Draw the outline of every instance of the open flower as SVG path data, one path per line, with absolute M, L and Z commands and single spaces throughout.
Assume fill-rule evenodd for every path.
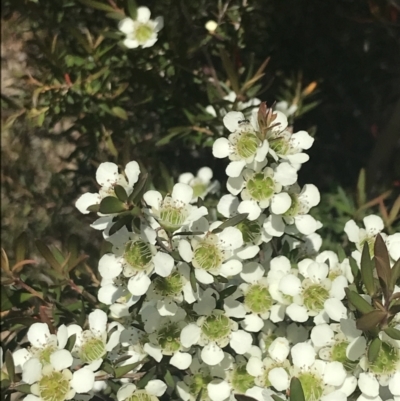
M 215 192 L 219 189 L 219 185 L 218 181 L 211 181 L 213 176 L 213 171 L 208 167 L 203 167 L 198 170 L 196 177 L 191 173 L 187 172 L 180 175 L 177 182 L 189 185 L 193 188 L 193 197 L 191 203 L 197 202 L 198 198 L 204 199 L 207 194 Z
M 137 15 L 135 20 L 128 18 L 121 20 L 118 26 L 119 30 L 125 34 L 126 38 L 123 42 L 127 48 L 136 48 L 140 46 L 144 48 L 153 46 L 157 40 L 157 34 L 163 27 L 163 17 L 158 17 L 154 20 L 150 20 L 150 10 L 146 7 L 139 7 L 137 10 Z
M 144 389 L 138 389 L 137 386 L 132 383 L 125 384 L 121 387 L 119 389 L 117 393 L 117 400 L 120 401 L 143 400 L 154 401 L 158 401 L 160 397 L 164 394 L 167 388 L 166 384 L 160 380 L 150 380 L 146 385 Z

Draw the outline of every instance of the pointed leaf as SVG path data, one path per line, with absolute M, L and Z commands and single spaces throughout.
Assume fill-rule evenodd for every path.
M 351 269 L 352 274 L 356 282 L 356 278 L 360 275 L 360 270 L 358 266 L 356 261 L 355 260 L 351 255 L 349 258 L 349 261 Z
M 303 389 L 301 383 L 299 379 L 295 377 L 294 376 L 291 380 L 290 385 L 290 400 L 293 401 L 305 401 L 305 398 Z
M 125 202 L 128 200 L 128 196 L 124 188 L 120 185 L 116 185 L 115 184 L 114 189 L 115 194 L 120 201 Z
M 389 327 L 384 330 L 384 331 L 388 336 L 396 340 L 400 340 L 400 330 L 390 327 Z
M 167 385 L 171 388 L 174 388 L 175 386 L 175 382 L 169 370 L 167 368 L 166 374 L 164 376 L 164 380 Z
M 371 363 L 373 363 L 376 359 L 378 356 L 379 352 L 381 348 L 382 342 L 379 338 L 380 337 L 375 337 L 371 342 L 368 348 L 368 361 Z
M 365 169 L 361 169 L 359 175 L 357 185 L 357 193 L 358 207 L 359 207 L 363 206 L 366 202 L 366 188 L 365 190 L 366 176 Z
M 239 394 L 235 394 L 234 396 L 237 401 L 258 401 L 254 398 L 246 395 Z
M 391 270 L 391 276 L 389 284 L 389 288 L 392 292 L 400 277 L 400 259 L 398 259 L 393 266 Z
M 15 257 L 16 263 L 17 263 L 25 259 L 26 257 L 27 250 L 28 246 L 28 238 L 27 234 L 23 231 L 17 238 L 14 243 L 14 247 Z
M 356 327 L 360 330 L 364 331 L 368 331 L 373 329 L 377 327 L 387 316 L 388 315 L 386 311 L 378 310 L 374 310 L 364 315 L 356 321 Z
M 272 397 L 274 401 L 285 401 L 285 400 L 281 398 L 276 395 L 271 395 L 271 397 Z
M 31 394 L 31 385 L 27 384 L 22 384 L 15 387 L 14 388 L 15 391 L 20 392 L 26 394 Z
M 1 252 L 1 269 L 5 271 L 6 272 L 10 272 L 10 269 L 8 257 L 4 249 L 2 247 Z
M 146 375 L 141 378 L 137 384 L 137 386 L 139 389 L 143 389 L 147 384 L 155 375 L 157 366 L 153 366 L 146 374 Z
M 122 202 L 118 199 L 117 198 L 112 196 L 108 196 L 108 197 L 103 198 L 100 204 L 99 212 L 105 214 L 111 214 L 118 213 L 122 212 L 126 210 L 126 207 L 123 202 Z
M 62 266 L 57 260 L 53 254 L 47 246 L 41 241 L 36 239 L 35 244 L 37 248 L 43 257 L 50 265 L 55 271 L 61 273 Z
M 240 94 L 239 80 L 237 72 L 228 54 L 225 50 L 221 48 L 220 51 L 220 56 L 226 73 L 231 84 L 232 88 L 236 94 Z
M 74 334 L 69 337 L 65 346 L 65 349 L 71 352 L 75 344 L 76 340 L 76 334 Z
M 345 290 L 347 298 L 350 302 L 357 310 L 363 314 L 366 314 L 370 312 L 374 311 L 374 308 L 363 298 L 357 293 L 347 288 Z
M 197 293 L 197 281 L 195 275 L 194 270 L 195 269 L 191 268 L 190 273 L 190 282 L 193 292 Z
M 391 280 L 391 274 L 392 274 L 390 265 L 390 261 L 388 251 L 385 243 L 381 235 L 379 233 L 376 237 L 374 246 L 375 264 L 377 271 L 378 277 L 381 279 L 387 289 L 389 287 Z
M 96 9 L 109 12 L 115 12 L 115 9 L 111 6 L 98 1 L 92 0 L 79 0 L 80 2 L 86 6 Z
M 181 231 L 183 232 L 179 232 L 173 233 L 173 236 L 184 236 L 182 235 L 188 236 L 201 235 L 205 233 L 202 231 Z
M 132 215 L 128 214 L 129 215 L 124 215 L 117 219 L 117 220 L 111 227 L 109 231 L 109 235 L 111 236 L 112 235 L 122 228 L 123 226 L 127 225 L 132 221 L 133 217 Z
M 130 195 L 128 201 L 136 204 L 141 198 L 145 190 L 147 182 L 149 176 L 148 173 L 142 173 L 141 172 L 139 181 L 135 184 L 134 189 Z
M 234 285 L 229 287 L 224 289 L 224 290 L 220 292 L 219 298 L 222 300 L 228 297 L 234 293 L 236 291 L 237 287 L 237 286 Z
M 128 118 L 127 112 L 123 109 L 120 107 L 114 107 L 111 109 L 114 115 L 124 120 L 127 120 Z
M 362 281 L 366 288 L 368 294 L 372 297 L 375 295 L 375 286 L 373 274 L 373 264 L 371 260 L 369 251 L 369 247 L 367 242 L 365 242 L 362 253 L 361 262 L 361 273 Z
M 230 218 L 223 223 L 212 231 L 212 233 L 219 233 L 223 231 L 223 229 L 229 227 L 238 225 L 239 223 L 243 221 L 248 217 L 248 213 L 242 213 Z
M 12 383 L 15 381 L 15 367 L 12 352 L 8 349 L 5 354 L 5 364 L 6 366 L 9 379 Z
M 136 0 L 127 0 L 127 10 L 130 17 L 134 20 L 136 20 L 137 16 L 137 5 L 135 1 Z
M 114 369 L 115 373 L 115 378 L 119 378 L 122 377 L 129 372 L 134 369 L 141 364 L 143 364 L 143 361 L 139 361 L 134 363 L 122 366 L 120 366 Z

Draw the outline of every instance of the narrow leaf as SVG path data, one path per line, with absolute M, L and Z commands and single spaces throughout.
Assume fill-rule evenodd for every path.
M 127 120 L 128 118 L 127 112 L 123 109 L 120 107 L 114 107 L 111 109 L 114 115 L 124 120 Z
M 173 233 L 173 236 L 182 236 L 184 235 L 186 236 L 201 235 L 205 233 L 202 231 L 181 231 L 183 232 L 179 232 Z
M 76 334 L 74 334 L 69 337 L 65 346 L 65 349 L 71 352 L 75 344 L 76 340 Z
M 12 383 L 15 381 L 15 367 L 12 352 L 9 350 L 7 350 L 5 354 L 5 364 L 6 366 L 9 379 Z
M 80 2 L 86 6 L 96 9 L 109 12 L 115 12 L 115 9 L 109 5 L 102 3 L 98 1 L 90 0 L 79 0 Z
M 174 388 L 175 386 L 175 382 L 169 370 L 167 370 L 165 375 L 164 376 L 164 380 L 167 385 L 171 388 Z
M 127 10 L 130 17 L 134 20 L 136 20 L 137 16 L 137 5 L 135 1 L 136 0 L 127 0 Z
M 235 69 L 234 65 L 229 57 L 228 53 L 223 49 L 220 49 L 220 54 L 223 65 L 227 75 L 231 84 L 232 88 L 236 94 L 240 94 L 239 80 L 238 75 Z
M 15 257 L 16 263 L 17 263 L 25 259 L 26 257 L 28 245 L 28 238 L 27 234 L 23 231 L 17 238 L 14 243 L 14 247 Z
M 108 214 L 118 213 L 122 212 L 126 210 L 126 207 L 123 202 L 122 202 L 118 199 L 117 198 L 112 196 L 108 196 L 108 197 L 103 198 L 100 204 L 99 212 L 101 213 Z
M 301 383 L 299 379 L 295 377 L 294 376 L 291 380 L 290 385 L 290 400 L 293 401 L 305 401 L 305 398 L 303 389 Z
M 1 252 L 1 269 L 5 271 L 6 272 L 10 272 L 10 269 L 8 257 L 4 249 L 2 247 Z
M 223 231 L 223 229 L 228 227 L 235 226 L 246 219 L 248 217 L 248 213 L 241 213 L 243 214 L 239 214 L 227 220 L 215 229 L 211 231 L 213 232 L 211 233 L 219 233 Z
M 400 330 L 390 327 L 389 327 L 384 330 L 384 331 L 388 336 L 396 340 L 400 340 Z
M 228 297 L 234 293 L 236 291 L 237 287 L 237 286 L 234 285 L 224 289 L 224 290 L 220 292 L 220 294 L 219 298 L 222 300 Z
M 190 282 L 192 289 L 196 294 L 197 291 L 197 281 L 195 275 L 193 267 L 190 272 Z
M 382 321 L 384 319 L 388 316 L 386 311 L 378 310 L 374 310 L 364 315 L 356 321 L 356 327 L 360 330 L 366 331 L 371 330 L 377 327 Z
M 357 185 L 357 193 L 358 207 L 359 207 L 363 206 L 366 202 L 366 191 L 365 187 L 366 179 L 365 169 L 361 169 L 359 175 Z
M 368 348 L 368 359 L 370 363 L 373 363 L 376 359 L 378 356 L 379 352 L 381 348 L 382 342 L 379 338 L 380 337 L 377 337 L 373 339 Z
M 129 224 L 132 220 L 133 216 L 129 214 L 130 215 L 124 215 L 119 218 L 118 219 L 111 227 L 109 231 L 109 232 L 110 237 L 112 235 L 122 228 L 124 226 Z
M 149 176 L 148 173 L 142 173 L 139 180 L 135 185 L 134 189 L 130 195 L 128 201 L 136 204 L 138 202 L 142 195 L 145 189 L 147 181 Z
M 140 389 L 144 388 L 147 384 L 155 375 L 157 366 L 153 366 L 146 374 L 146 375 L 141 378 L 137 384 L 137 387 Z
M 62 266 L 61 265 L 47 246 L 41 241 L 36 239 L 35 244 L 37 248 L 43 257 L 50 265 L 54 270 L 60 273 L 61 273 Z
M 400 277 L 400 259 L 398 259 L 396 263 L 394 265 L 391 270 L 391 276 L 389 286 L 389 288 L 393 290 L 398 281 Z
M 134 369 L 138 366 L 143 363 L 143 361 L 139 361 L 134 363 L 122 366 L 120 366 L 114 369 L 115 373 L 115 378 L 119 378 L 122 377 L 129 372 Z
M 361 273 L 362 281 L 366 288 L 368 294 L 372 297 L 375 295 L 375 287 L 373 273 L 373 264 L 371 260 L 369 251 L 369 247 L 367 242 L 365 242 L 362 253 L 361 262 Z
M 116 185 L 115 184 L 114 189 L 115 194 L 120 201 L 125 202 L 128 200 L 128 196 L 124 188 L 120 185 Z
M 363 314 L 367 314 L 368 313 L 374 311 L 374 308 L 363 298 L 357 293 L 347 288 L 345 290 L 347 298 L 352 305 L 360 312 Z
M 15 387 L 14 388 L 15 391 L 26 394 L 31 394 L 31 385 L 27 384 L 22 384 Z

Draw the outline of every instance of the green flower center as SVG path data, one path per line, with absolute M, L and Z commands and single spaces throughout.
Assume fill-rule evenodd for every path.
M 139 43 L 144 43 L 148 40 L 149 40 L 153 33 L 153 28 L 146 24 L 140 24 L 137 28 L 135 32 L 136 34 L 136 38 Z
M 39 392 L 40 398 L 44 401 L 64 401 L 70 389 L 70 382 L 61 372 L 53 371 L 51 374 L 43 376 L 38 383 L 39 387 Z
M 264 313 L 270 310 L 272 303 L 272 298 L 267 288 L 261 285 L 255 284 L 257 285 L 252 285 L 245 296 L 244 300 L 244 304 L 254 313 Z
M 142 271 L 148 268 L 152 260 L 152 253 L 149 244 L 148 244 L 141 240 L 136 241 L 132 241 L 127 243 L 125 247 L 124 260 L 125 258 L 126 262 L 136 270 Z
M 254 381 L 254 377 L 248 374 L 246 370 L 246 365 L 241 365 L 243 366 L 238 366 L 234 371 L 232 377 L 232 387 L 237 391 L 242 392 L 240 393 L 245 393 L 247 390 L 255 385 Z
M 286 155 L 290 147 L 288 141 L 284 138 L 277 138 L 269 141 L 270 147 L 273 150 L 279 155 Z
M 157 277 L 154 282 L 154 290 L 159 293 L 163 296 L 171 296 L 178 295 L 182 291 L 183 285 L 181 275 L 177 272 L 173 272 L 170 276 L 166 277 Z
M 208 400 L 208 394 L 207 385 L 212 381 L 212 377 L 208 375 L 205 375 L 201 373 L 200 373 L 193 375 L 191 378 L 191 382 L 189 386 L 189 391 L 192 396 L 197 397 L 201 390 L 202 390 L 201 394 L 200 401 Z
M 161 347 L 165 352 L 172 353 L 178 351 L 180 348 L 180 336 L 181 330 L 175 322 L 171 324 L 166 326 L 159 330 L 157 338 L 159 343 Z
M 183 225 L 187 217 L 188 213 L 185 207 L 179 207 L 174 204 L 170 202 L 165 202 L 161 208 L 160 213 L 160 219 L 162 224 L 166 229 L 175 230 Z
M 136 390 L 134 394 L 131 396 L 125 399 L 125 401 L 157 401 L 160 399 L 159 398 L 153 395 L 149 395 L 145 390 Z
M 289 195 L 291 199 L 291 205 L 289 209 L 284 213 L 284 216 L 291 217 L 297 216 L 298 212 L 299 212 L 300 202 L 299 202 L 297 194 L 289 194 Z
M 219 268 L 224 260 L 224 256 L 222 251 L 218 247 L 216 244 L 203 241 L 199 243 L 194 251 L 193 262 L 194 267 L 203 269 L 207 271 L 212 270 Z
M 347 346 L 349 345 L 349 342 L 343 341 L 344 342 L 335 343 L 332 348 L 331 351 L 332 357 L 332 361 L 336 361 L 342 363 L 346 370 L 350 371 L 354 368 L 357 363 L 352 361 L 347 358 L 346 353 Z
M 230 320 L 227 316 L 218 314 L 214 314 L 207 317 L 204 322 L 201 329 L 205 336 L 210 340 L 217 340 L 222 339 L 226 337 L 230 334 L 231 330 L 231 324 Z
M 106 354 L 105 345 L 101 338 L 94 337 L 90 337 L 92 338 L 87 339 L 81 348 L 80 353 L 80 357 L 84 362 L 89 363 L 99 359 Z
M 33 347 L 31 349 L 32 353 L 39 359 L 43 366 L 50 363 L 50 358 L 51 354 L 55 352 L 58 349 L 56 345 L 49 345 L 42 349 L 40 349 Z
M 399 350 L 386 343 L 382 343 L 378 356 L 376 359 L 369 367 L 372 372 L 378 374 L 386 374 L 390 373 L 395 372 L 399 362 L 400 358 L 400 354 Z
M 324 309 L 324 302 L 329 298 L 329 294 L 328 290 L 317 284 L 309 286 L 309 287 L 303 291 L 304 304 L 308 310 L 319 312 Z
M 198 183 L 194 185 L 192 185 L 193 191 L 193 198 L 195 198 L 199 197 L 205 193 L 207 188 L 206 184 Z
M 360 246 L 362 250 L 363 248 L 365 243 L 369 244 L 368 245 L 369 253 L 371 258 L 375 257 L 374 256 L 374 249 L 375 237 L 366 237 L 360 242 Z
M 258 238 L 261 233 L 261 228 L 258 222 L 254 221 L 244 220 L 244 221 L 240 223 L 235 227 L 238 228 L 242 233 L 243 239 L 245 243 L 252 243 Z
M 239 136 L 238 140 L 236 144 L 236 151 L 238 155 L 241 159 L 247 159 L 253 156 L 256 152 L 259 144 L 259 140 L 256 135 L 252 132 L 244 132 L 239 135 Z
M 250 195 L 254 200 L 261 201 L 270 199 L 274 193 L 275 183 L 271 177 L 265 177 L 263 173 L 255 173 L 252 178 L 248 179 L 246 187 Z
M 301 373 L 298 377 L 301 383 L 306 401 L 319 401 L 322 395 L 323 395 L 324 387 L 322 380 L 318 377 L 310 373 L 304 372 L 306 373 Z

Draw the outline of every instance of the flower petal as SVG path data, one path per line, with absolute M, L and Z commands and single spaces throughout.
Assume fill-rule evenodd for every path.
M 142 23 L 147 23 L 150 19 L 151 14 L 149 9 L 146 7 L 138 7 L 137 9 L 137 13 L 136 20 Z
M 31 344 L 33 346 L 39 348 L 41 348 L 45 346 L 50 337 L 50 332 L 47 324 L 45 323 L 34 323 L 29 329 L 27 335 L 28 340 Z
M 93 387 L 95 382 L 95 375 L 93 371 L 87 367 L 84 367 L 73 373 L 71 384 L 72 388 L 78 393 L 86 393 L 90 391 Z
M 185 369 L 189 368 L 190 365 L 192 361 L 192 357 L 189 353 L 181 352 L 178 351 L 172 356 L 170 360 L 170 364 L 176 367 L 181 370 L 185 370 Z
M 106 279 L 111 279 L 117 277 L 122 271 L 123 270 L 122 265 L 120 261 L 114 254 L 108 253 L 109 254 L 104 254 L 99 261 L 99 264 L 98 269 L 101 276 Z
M 128 289 L 132 295 L 139 296 L 144 295 L 147 291 L 151 283 L 151 281 L 149 277 L 144 272 L 140 272 L 134 276 L 129 279 L 128 286 L 127 284 Z
M 100 203 L 101 199 L 100 195 L 97 193 L 85 193 L 79 197 L 75 204 L 75 207 L 83 214 L 87 214 L 91 211 L 87 210 L 90 206 L 95 205 Z
M 160 204 L 162 200 L 162 196 L 159 192 L 154 190 L 149 190 L 151 191 L 147 191 L 143 196 L 143 198 L 147 205 L 157 210 L 160 206 Z
M 199 339 L 200 339 L 201 331 L 200 327 L 195 324 L 196 323 L 192 323 L 185 326 L 181 332 L 180 337 L 181 343 L 184 347 L 189 348 L 193 345 L 198 343 Z
M 204 362 L 208 365 L 210 366 L 214 366 L 218 364 L 222 361 L 224 357 L 224 353 L 220 347 L 215 343 L 214 342 L 210 342 L 204 347 L 203 348 L 201 352 L 201 357 Z
M 96 181 L 97 181 L 99 185 L 103 186 L 108 187 L 112 186 L 115 182 L 117 182 L 119 174 L 118 173 L 118 166 L 114 163 L 109 162 L 105 162 L 100 164 L 96 172 Z
M 234 132 L 239 126 L 239 121 L 245 120 L 245 117 L 243 113 L 235 111 L 231 111 L 224 116 L 223 121 L 223 122 L 225 126 L 230 132 Z
M 228 177 L 238 177 L 242 171 L 246 164 L 247 163 L 243 160 L 238 160 L 240 161 L 233 161 L 229 163 L 225 171 Z
M 289 194 L 285 192 L 283 192 L 273 196 L 271 201 L 270 208 L 271 212 L 275 214 L 275 215 L 279 215 L 285 213 L 290 207 L 292 202 L 291 198 Z
M 244 354 L 249 351 L 252 345 L 252 338 L 251 334 L 243 330 L 238 330 L 234 332 L 232 332 L 231 336 L 230 345 L 235 352 L 241 355 Z
M 126 34 L 129 34 L 133 32 L 134 30 L 135 25 L 134 21 L 130 18 L 125 18 L 121 20 L 118 25 L 118 29 L 122 32 Z
M 140 174 L 140 169 L 139 164 L 135 161 L 131 161 L 126 165 L 125 169 L 125 173 L 128 179 L 128 182 L 131 187 L 135 186 L 134 185 L 138 180 L 138 178 Z
M 223 158 L 227 157 L 230 153 L 230 144 L 227 138 L 222 137 L 220 138 L 219 138 L 214 142 L 212 152 L 214 157 L 219 158 Z
M 193 196 L 193 188 L 186 184 L 178 183 L 174 185 L 172 193 L 172 199 L 176 201 L 179 201 L 185 204 L 189 204 Z
M 156 273 L 162 277 L 166 277 L 170 275 L 174 266 L 174 260 L 172 256 L 166 253 L 162 252 L 158 252 L 154 257 L 153 260 L 155 268 Z
M 73 361 L 73 358 L 70 352 L 64 349 L 56 351 L 50 355 L 50 361 L 53 366 L 56 370 L 61 371 L 64 369 L 68 368 L 72 365 Z
M 97 309 L 89 314 L 88 321 L 89 319 L 89 326 L 92 332 L 96 334 L 96 335 L 100 335 L 106 332 L 107 320 L 107 314 L 103 311 L 99 309 Z

